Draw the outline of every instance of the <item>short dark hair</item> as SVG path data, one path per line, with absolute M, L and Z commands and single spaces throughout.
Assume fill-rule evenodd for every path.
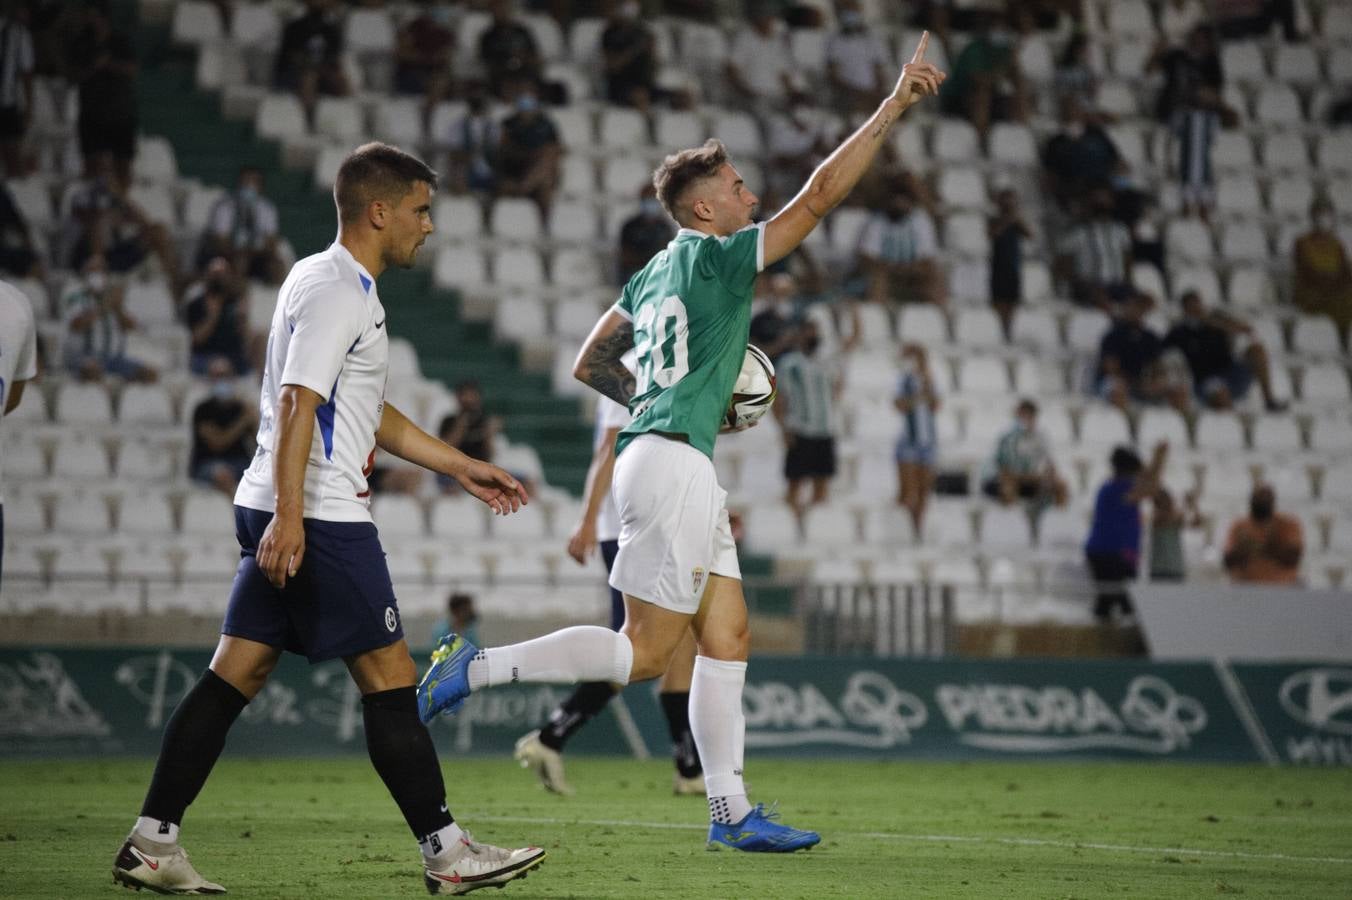
M 1029 398 L 1022 398 L 1019 402 L 1016 408 L 1016 414 L 1029 413 L 1037 415 L 1039 411 L 1039 407 L 1035 401 Z
M 371 202 L 378 200 L 393 203 L 399 202 L 411 189 L 415 182 L 427 182 L 432 189 L 437 186 L 437 174 L 419 159 L 389 144 L 372 141 L 353 150 L 340 165 L 334 185 L 334 196 L 340 220 L 344 223 L 356 221 Z
M 659 200 L 668 213 L 678 222 L 683 221 L 676 211 L 684 194 L 695 183 L 713 176 L 730 160 L 725 145 L 717 138 L 710 138 L 701 147 L 687 149 L 667 156 L 653 174 L 652 180 Z
M 1132 448 L 1125 446 L 1119 446 L 1112 451 L 1110 458 L 1110 464 L 1114 475 L 1119 477 L 1134 476 L 1144 468 L 1141 458 Z

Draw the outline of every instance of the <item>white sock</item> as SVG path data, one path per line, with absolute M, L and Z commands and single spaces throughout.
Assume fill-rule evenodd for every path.
M 138 836 L 153 842 L 169 844 L 178 844 L 180 828 L 178 824 L 142 816 L 137 818 L 133 831 Z
M 604 681 L 623 685 L 628 683 L 633 657 L 632 645 L 625 635 L 600 626 L 573 626 L 529 641 L 480 651 L 469 664 L 468 675 L 471 690 L 517 682 L 538 682 L 551 683 Z
M 452 823 L 433 833 L 426 835 L 419 839 L 419 846 L 425 861 L 431 864 L 456 846 L 465 835 L 458 824 Z
M 751 810 L 743 779 L 745 728 L 742 699 L 747 663 L 719 660 L 700 655 L 696 658 L 690 690 L 690 726 L 703 768 L 712 821 L 727 824 L 740 822 Z

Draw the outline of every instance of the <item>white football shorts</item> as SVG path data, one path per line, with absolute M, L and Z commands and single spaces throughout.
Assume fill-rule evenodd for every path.
M 623 593 L 672 611 L 692 615 L 697 612 L 710 574 L 738 579 L 742 578 L 725 503 L 727 494 L 718 484 L 712 460 L 689 444 L 647 433 L 634 439 L 615 462 L 613 489 L 620 520 L 619 549 L 609 579 L 610 585 Z

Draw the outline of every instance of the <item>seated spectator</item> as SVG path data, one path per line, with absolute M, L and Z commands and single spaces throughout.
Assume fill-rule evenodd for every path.
M 733 38 L 727 64 L 727 77 L 735 96 L 753 110 L 762 111 L 781 108 L 800 94 L 796 80 L 788 43 L 788 29 L 784 21 L 776 16 L 774 5 L 768 0 L 752 0 L 747 7 L 748 22 L 742 24 Z
M 1273 396 L 1268 355 L 1262 343 L 1253 339 L 1251 326 L 1221 310 L 1208 310 L 1196 290 L 1188 290 L 1181 299 L 1182 316 L 1165 337 L 1163 347 L 1177 349 L 1185 357 L 1197 399 L 1212 409 L 1229 410 L 1244 397 L 1255 379 L 1259 382 L 1266 408 L 1270 411 L 1280 411 L 1286 405 Z M 1236 358 L 1231 344 L 1241 335 L 1249 340 L 1241 358 Z
M 343 43 L 340 14 L 334 0 L 304 0 L 305 12 L 285 25 L 276 58 L 274 81 L 276 88 L 296 92 L 308 116 L 312 116 L 318 96 L 347 96 L 351 94 L 351 87 L 342 63 Z
M 1043 150 L 1041 163 L 1048 189 L 1062 208 L 1070 208 L 1075 201 L 1094 191 L 1112 189 L 1115 179 L 1125 174 L 1125 164 L 1116 146 L 1101 124 L 1100 118 L 1094 115 L 1076 100 L 1072 99 L 1064 103 L 1062 130 L 1049 139 Z M 1109 214 L 1116 208 L 1114 204 L 1109 206 Z
M 666 214 L 656 196 L 656 189 L 649 183 L 640 191 L 639 211 L 625 221 L 621 228 L 619 242 L 619 284 L 623 285 L 671 241 L 675 234 L 673 222 Z
M 1110 457 L 1111 477 L 1099 489 L 1096 495 L 1090 532 L 1085 545 L 1085 556 L 1095 583 L 1096 598 L 1093 613 L 1103 623 L 1111 621 L 1116 611 L 1128 616 L 1134 611 L 1123 584 L 1136 578 L 1141 548 L 1141 517 L 1139 504 L 1157 491 L 1168 452 L 1168 443 L 1160 442 L 1155 448 L 1148 468 L 1144 467 L 1136 451 L 1126 447 L 1117 447 Z
M 890 86 L 895 73 L 889 52 L 876 31 L 868 27 L 858 0 L 838 0 L 836 7 L 840 30 L 829 38 L 825 49 L 827 81 L 835 96 L 840 112 L 859 112 L 872 111 Z
M 458 193 L 468 192 L 490 194 L 495 190 L 497 182 L 496 163 L 501 141 L 501 129 L 490 112 L 486 96 L 476 90 L 467 97 L 467 111 L 452 127 L 447 139 L 450 150 L 448 170 L 451 190 Z
M 647 112 L 656 92 L 656 77 L 658 64 L 654 34 L 640 18 L 640 5 L 638 0 L 622 0 L 614 5 L 600 37 L 608 100 L 619 105 L 632 107 L 642 112 Z
M 226 257 L 217 257 L 209 263 L 203 279 L 190 287 L 186 293 L 186 323 L 190 331 L 190 369 L 196 375 L 207 375 L 215 363 L 223 361 L 233 376 L 245 375 L 250 369 L 248 310 L 248 297 Z
M 1352 321 L 1352 267 L 1348 252 L 1336 231 L 1336 220 L 1333 206 L 1327 199 L 1319 198 L 1311 206 L 1312 229 L 1297 239 L 1293 252 L 1292 302 L 1302 311 L 1315 315 L 1326 315 L 1334 321 L 1342 333 L 1346 333 Z
M 493 21 L 480 37 L 478 48 L 479 60 L 487 73 L 489 90 L 498 99 L 512 101 L 523 91 L 529 89 L 538 92 L 541 80 L 542 64 L 538 47 L 530 29 L 515 17 L 512 0 L 491 0 L 488 6 Z
M 805 183 L 817 166 L 833 148 L 824 130 L 810 109 L 802 105 L 792 104 L 786 115 L 772 116 L 767 127 L 767 147 L 769 159 L 766 177 L 772 192 L 779 197 L 791 196 Z M 875 165 L 885 160 L 875 160 Z
M 494 439 L 501 426 L 499 418 L 485 411 L 478 382 L 471 379 L 463 381 L 456 385 L 455 392 L 458 408 L 456 413 L 446 416 L 441 423 L 438 434 L 441 440 L 470 457 L 491 462 L 494 455 Z M 459 488 L 457 482 L 448 476 L 438 475 L 438 481 L 444 492 Z
M 45 277 L 45 266 L 24 215 L 6 184 L 0 183 L 0 273 L 14 279 Z
M 1155 113 L 1158 120 L 1166 124 L 1171 122 L 1177 108 L 1194 96 L 1198 88 L 1206 88 L 1220 96 L 1224 83 L 1219 54 L 1212 29 L 1206 25 L 1200 24 L 1190 30 L 1183 45 L 1172 45 L 1162 39 L 1156 46 L 1146 65 L 1146 73 L 1162 72 L 1164 82 L 1156 101 Z
M 405 21 L 397 33 L 395 53 L 394 88 L 400 94 L 423 97 L 424 101 L 424 119 L 426 124 L 435 106 L 452 93 L 453 79 L 453 53 L 456 43 L 456 35 L 452 28 L 453 9 L 445 5 L 432 5 L 423 8 L 418 15 Z
M 1057 471 L 1045 434 L 1037 428 L 1038 405 L 1030 399 L 1022 399 L 1015 410 L 1015 422 L 998 440 L 993 456 L 987 467 L 988 474 L 983 482 L 983 493 L 1006 506 L 1020 500 L 1027 501 L 1035 514 L 1049 504 L 1065 505 L 1068 487 Z
M 241 167 L 235 190 L 217 200 L 210 211 L 198 255 L 198 269 L 219 256 L 229 260 L 234 271 L 251 278 L 271 284 L 279 284 L 285 276 L 285 266 L 279 251 L 279 219 L 275 205 L 263 194 L 264 178 L 262 170 L 254 166 Z
M 872 301 L 922 302 L 943 305 L 945 301 L 943 274 L 937 259 L 938 247 L 934 224 L 928 212 L 917 206 L 915 196 L 908 184 L 897 184 L 889 197 L 886 211 L 874 213 L 864 227 L 859 240 L 858 255 L 860 266 L 868 280 L 867 297 Z
M 23 142 L 31 121 L 33 105 L 33 81 L 35 58 L 33 41 L 27 25 L 29 16 L 28 4 L 7 0 L 0 7 L 0 62 L 4 63 L 0 76 L 0 158 L 6 178 L 16 178 L 24 175 Z
M 1128 227 L 1113 217 L 1114 199 L 1106 188 L 1092 192 L 1081 206 L 1077 222 L 1069 228 L 1057 243 L 1054 267 L 1059 277 L 1068 285 L 1070 297 L 1077 303 L 1110 311 L 1134 294 L 1129 281 L 1131 264 L 1132 238 Z
M 233 369 L 224 358 L 216 357 L 205 372 L 211 378 L 211 394 L 194 408 L 192 415 L 193 436 L 190 455 L 189 470 L 194 481 L 233 496 L 239 480 L 250 464 L 254 453 L 254 438 L 259 426 L 257 411 L 238 398 Z
M 898 504 L 910 514 L 915 534 L 921 534 L 929 497 L 933 490 L 937 457 L 937 434 L 934 417 L 941 405 L 928 364 L 926 349 L 918 343 L 908 343 L 902 346 L 902 370 L 893 404 L 902 415 L 902 429 L 895 448 L 898 478 Z
M 944 114 L 966 118 L 977 130 L 984 141 L 991 121 L 1026 121 L 1028 105 L 1024 83 L 1010 35 L 997 27 L 1000 23 L 1000 14 L 992 9 L 977 17 L 977 29 L 971 40 L 957 56 L 940 91 L 940 103 Z
M 135 269 L 153 252 L 168 278 L 176 296 L 182 288 L 176 250 L 171 236 L 164 224 L 152 221 L 130 198 L 116 177 L 114 156 L 104 151 L 89 159 L 90 176 L 72 186 L 67 203 L 72 218 L 65 223 L 70 268 L 82 269 L 89 258 L 96 255 L 102 257 L 107 270 L 121 275 Z
M 1182 508 L 1177 504 L 1169 490 L 1162 485 L 1157 488 L 1151 499 L 1151 514 L 1149 574 L 1152 581 L 1182 582 L 1186 575 L 1186 563 L 1183 542 L 1183 529 L 1199 527 L 1203 522 L 1195 492 L 1186 493 Z
M 497 164 L 498 194 L 504 196 L 529 197 L 538 204 L 543 221 L 548 221 L 552 201 L 559 183 L 562 148 L 556 126 L 541 108 L 533 88 L 522 89 L 515 102 L 516 111 L 502 122 Z
M 1223 560 L 1226 571 L 1234 582 L 1258 584 L 1297 584 L 1301 581 L 1299 568 L 1303 554 L 1303 528 L 1298 518 L 1277 511 L 1275 493 L 1269 485 L 1259 483 L 1251 492 L 1249 516 L 1240 518 L 1232 523 L 1226 539 Z
M 86 259 L 79 279 L 72 280 L 63 294 L 61 303 L 66 329 L 63 347 L 66 369 L 81 380 L 101 381 L 106 374 L 130 381 L 149 383 L 157 380 L 159 374 L 147 364 L 126 355 L 127 332 L 137 329 L 136 321 L 124 310 L 122 286 L 111 281 L 103 256 L 95 254 Z
M 1101 341 L 1097 373 L 1097 396 L 1127 411 L 1132 402 L 1151 404 L 1167 402 L 1181 412 L 1187 412 L 1189 405 L 1185 388 L 1169 377 L 1163 364 L 1164 345 L 1162 340 L 1144 321 L 1151 301 L 1143 295 L 1134 293 L 1122 306 L 1120 313 Z
M 1022 242 L 1034 236 L 1019 207 L 1018 193 L 1013 188 L 1004 188 L 996 197 L 997 213 L 988 220 L 988 232 L 991 249 L 989 272 L 990 298 L 992 305 L 999 316 L 1006 339 L 1008 339 L 1014 312 L 1022 300 Z
M 798 326 L 792 346 L 776 360 L 778 398 L 772 409 L 781 426 L 785 444 L 784 475 L 788 484 L 787 503 L 800 517 L 808 506 L 827 503 L 830 480 L 836 475 L 835 406 L 841 387 L 841 376 L 837 367 L 819 355 L 821 339 L 817 324 L 809 318 Z M 802 488 L 811 482 L 811 494 L 805 501 L 801 496 Z
M 1062 106 L 1069 102 L 1074 102 L 1084 109 L 1095 109 L 1099 78 L 1090 65 L 1089 49 L 1090 45 L 1087 35 L 1077 31 L 1068 40 L 1056 64 L 1054 74 L 1054 84 L 1057 102 Z
M 68 78 L 78 86 L 79 113 L 77 123 L 78 143 L 88 171 L 92 158 L 105 154 L 111 156 L 111 173 L 121 191 L 131 184 L 131 168 L 136 150 L 136 137 L 139 125 L 139 109 L 136 84 L 138 63 L 133 43 L 126 33 L 114 27 L 108 0 L 90 0 L 77 16 L 73 34 L 65 47 Z

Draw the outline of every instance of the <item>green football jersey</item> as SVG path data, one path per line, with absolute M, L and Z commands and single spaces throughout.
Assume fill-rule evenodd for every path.
M 637 366 L 635 395 L 629 406 L 635 420 L 619 434 L 616 447 L 617 456 L 638 435 L 651 432 L 684 435 L 691 445 L 710 457 L 743 361 L 748 337 L 754 281 L 764 263 L 764 225 L 755 225 L 721 238 L 682 228 L 672 242 L 629 280 L 614 308 L 633 322 Z

